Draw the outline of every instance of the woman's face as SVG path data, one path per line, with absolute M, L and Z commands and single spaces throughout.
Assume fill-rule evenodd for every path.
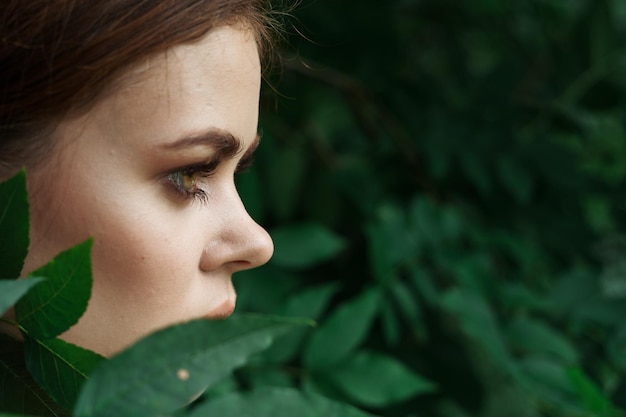
M 236 295 L 231 281 L 234 272 L 258 266 L 268 261 L 274 249 L 269 235 L 248 216 L 235 188 L 234 175 L 249 159 L 258 143 L 257 129 L 260 82 L 260 65 L 255 41 L 251 32 L 232 27 L 215 29 L 196 44 L 178 46 L 135 69 L 113 93 L 106 96 L 86 115 L 63 122 L 55 134 L 56 148 L 43 164 L 27 168 L 31 216 L 31 245 L 24 269 L 24 275 L 44 264 L 59 252 L 93 236 L 92 264 L 94 281 L 91 299 L 87 311 L 78 324 L 62 335 L 64 339 L 109 356 L 154 330 L 181 321 L 203 317 L 216 319 L 228 316 L 234 308 Z

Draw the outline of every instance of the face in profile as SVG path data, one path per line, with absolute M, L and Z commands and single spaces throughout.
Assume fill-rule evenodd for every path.
M 269 235 L 249 217 L 236 191 L 234 177 L 249 161 L 258 143 L 257 129 L 260 82 L 260 64 L 254 36 L 248 31 L 234 27 L 222 27 L 211 32 L 197 43 L 177 46 L 162 55 L 153 57 L 124 76 L 118 85 L 85 114 L 63 121 L 54 135 L 55 149 L 43 163 L 27 168 L 31 216 L 31 245 L 24 269 L 24 275 L 44 264 L 59 252 L 93 236 L 92 265 L 94 282 L 89 307 L 79 323 L 61 336 L 66 340 L 109 356 L 152 331 L 170 324 L 200 317 L 216 319 L 228 316 L 234 310 L 236 295 L 230 278 L 234 272 L 258 266 L 270 259 L 273 248 Z

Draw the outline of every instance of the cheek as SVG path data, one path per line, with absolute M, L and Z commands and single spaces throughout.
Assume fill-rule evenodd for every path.
M 107 286 L 120 296 L 134 300 L 138 297 L 142 297 L 167 293 L 173 296 L 178 292 L 182 292 L 197 270 L 200 250 L 198 245 L 183 245 L 182 239 L 186 234 L 188 239 L 198 241 L 186 232 L 176 231 L 172 219 L 159 213 L 157 207 L 150 213 L 141 216 L 122 214 L 118 211 L 103 213 L 101 227 L 95 235 L 95 241 L 92 257 L 94 276 L 101 287 Z
M 126 191 L 109 193 L 109 203 L 93 209 L 99 219 L 93 230 L 95 241 L 93 254 L 95 271 L 132 288 L 133 284 L 141 287 L 143 280 L 154 281 L 154 285 L 166 285 L 158 278 L 165 276 L 175 277 L 197 269 L 197 261 L 200 242 L 197 238 L 189 215 L 172 209 L 158 186 L 148 188 L 145 184 Z
M 92 268 L 94 275 L 94 293 L 110 300 L 125 300 L 137 303 L 147 296 L 168 293 L 172 296 L 183 292 L 189 280 L 197 271 L 202 244 L 201 238 L 191 216 L 173 209 L 157 184 L 153 187 L 142 184 L 133 183 L 127 178 L 117 178 L 112 175 L 99 176 L 97 172 L 82 171 L 82 175 L 76 175 L 59 169 L 52 182 L 48 172 L 34 172 L 29 179 L 29 190 L 31 205 L 31 246 L 24 270 L 25 274 L 44 264 L 61 251 L 92 237 L 95 239 L 92 254 Z
M 43 265 L 59 253 L 87 239 L 90 234 L 87 227 L 88 221 L 84 214 L 84 200 L 73 181 L 60 170 L 34 170 L 28 171 L 28 192 L 30 208 L 30 246 L 23 270 L 24 275 Z M 55 172 L 54 176 L 49 172 Z

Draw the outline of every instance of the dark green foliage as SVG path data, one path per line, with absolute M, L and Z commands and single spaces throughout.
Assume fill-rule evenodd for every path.
M 24 172 L 22 172 L 10 180 L 0 184 L 0 248 L 3 248 L 0 252 L 0 279 L 12 279 L 16 278 L 20 275 L 25 257 L 27 253 L 29 241 L 28 231 L 29 229 L 28 220 L 21 213 L 28 212 L 28 205 L 26 189 L 26 178 Z
M 26 369 L 24 362 L 24 355 L 21 349 L 16 346 L 16 350 L 9 352 L 4 352 L 0 358 L 0 411 L 0 415 L 4 417 L 4 412 L 27 413 L 34 416 L 44 416 L 63 417 L 69 415 L 62 409 L 51 399 L 46 395 L 32 378 Z M 3 335 L 0 340 L 4 351 L 8 345 L 16 344 Z
M 287 268 L 304 268 L 312 266 L 335 256 L 345 245 L 342 239 L 341 239 L 323 227 L 312 224 L 297 225 L 299 226 L 281 228 L 274 231 L 272 235 L 274 243 L 275 249 L 272 261 L 275 265 Z
M 431 0 L 303 2 L 295 12 L 294 31 L 289 37 L 282 70 L 264 96 L 262 118 L 264 137 L 253 171 L 241 177 L 241 192 L 258 220 L 277 234 L 277 261 L 261 270 L 241 273 L 235 282 L 242 297 L 239 309 L 272 313 L 289 311 L 296 301 L 327 285 L 334 291 L 324 295 L 318 329 L 292 341 L 278 341 L 271 351 L 282 353 L 260 359 L 254 368 L 241 370 L 238 387 L 297 386 L 347 401 L 385 416 L 625 416 L 626 400 L 626 270 L 625 266 L 626 120 L 626 7 L 621 0 L 521 1 L 516 2 Z M 282 230 L 303 230 L 312 223 L 347 242 L 340 252 L 333 252 L 312 234 L 306 247 L 310 254 L 332 252 L 333 258 L 301 266 L 295 275 L 282 248 L 301 248 L 303 240 Z M 423 389 L 381 389 L 383 377 L 394 374 L 386 386 L 406 380 L 424 381 Z

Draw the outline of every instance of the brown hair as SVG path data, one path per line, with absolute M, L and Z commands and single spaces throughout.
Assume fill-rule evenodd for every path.
M 261 57 L 267 57 L 273 25 L 268 2 L 261 0 L 5 0 L 1 0 L 0 8 L 0 177 L 35 159 L 53 145 L 46 139 L 63 117 L 88 107 L 95 102 L 125 69 L 150 55 L 162 52 L 173 46 L 197 40 L 217 26 L 244 23 L 255 33 Z

